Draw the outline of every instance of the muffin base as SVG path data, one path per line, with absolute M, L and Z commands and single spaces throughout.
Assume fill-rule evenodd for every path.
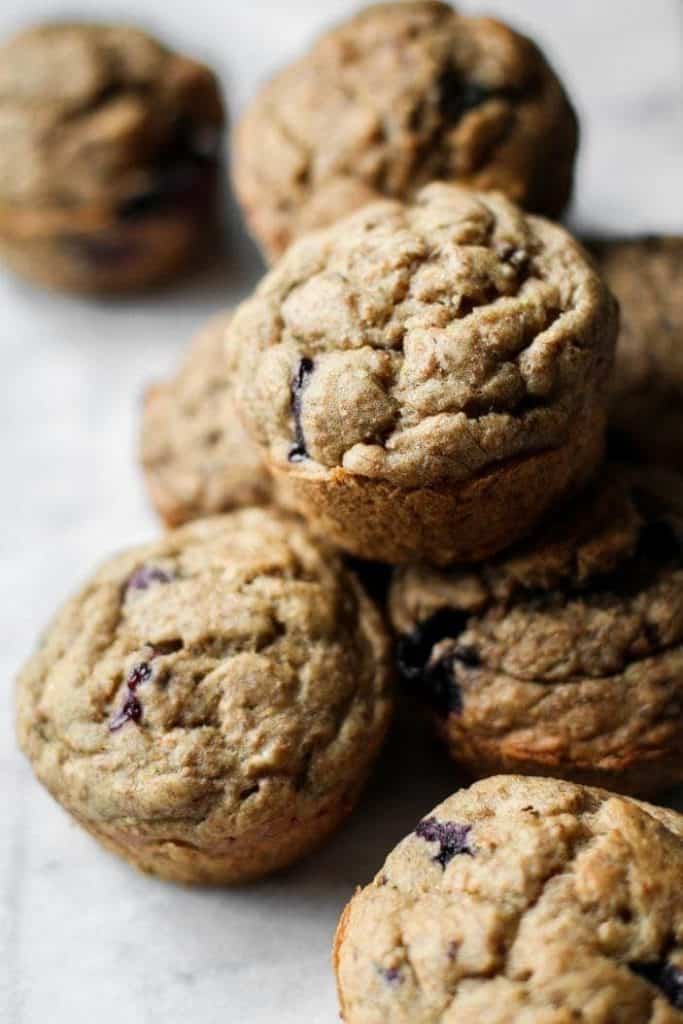
M 97 825 L 76 816 L 78 823 L 108 851 L 117 855 L 141 872 L 174 883 L 208 885 L 237 885 L 251 882 L 288 867 L 316 850 L 338 829 L 350 814 L 366 781 L 365 776 L 351 792 L 332 799 L 310 817 L 300 820 L 291 817 L 279 819 L 220 844 L 204 848 L 179 839 L 150 839 L 135 831 L 134 826 L 129 829 Z
M 680 753 L 683 746 L 683 725 L 660 746 L 648 745 L 640 749 L 634 746 L 613 754 L 594 765 L 569 763 L 548 751 L 546 755 L 539 751 L 530 752 L 521 747 L 513 751 L 483 737 L 462 736 L 459 730 L 449 730 L 447 722 L 440 721 L 436 728 L 460 774 L 470 782 L 495 775 L 506 774 L 553 777 L 634 797 L 651 797 L 681 784 L 683 775 Z
M 283 468 L 271 462 L 268 466 L 276 482 L 279 502 L 301 514 L 313 529 L 344 550 L 364 559 L 397 564 L 423 559 L 437 566 L 486 559 L 525 536 L 554 504 L 587 481 L 602 458 L 604 447 L 605 411 L 597 406 L 574 425 L 571 437 L 563 446 L 507 461 L 468 481 L 407 490 L 384 481 L 353 475 L 338 466 L 322 478 L 291 467 Z
M 48 211 L 44 220 L 40 213 L 18 217 L 0 212 L 0 259 L 17 275 L 54 290 L 95 295 L 133 292 L 165 283 L 201 260 L 202 253 L 211 248 L 217 236 L 215 211 L 217 206 L 217 176 L 207 176 L 201 189 L 183 194 L 160 210 L 124 217 L 83 210 L 74 214 L 74 228 L 70 229 L 68 216 L 62 211 Z

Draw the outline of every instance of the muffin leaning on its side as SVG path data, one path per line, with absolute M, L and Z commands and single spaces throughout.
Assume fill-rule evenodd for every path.
M 165 535 L 161 540 L 109 560 L 59 613 L 20 676 L 18 691 L 18 738 L 41 783 L 90 833 L 138 868 L 175 881 L 235 883 L 290 865 L 328 836 L 350 812 L 385 734 L 391 706 L 388 642 L 380 615 L 332 550 L 314 541 L 299 523 L 266 510 L 245 510 L 223 517 L 201 520 Z
M 427 2 L 384 3 L 369 7 L 321 37 L 308 54 L 279 73 L 255 98 L 236 129 L 233 150 L 233 180 L 251 229 L 267 256 L 273 259 L 304 232 L 331 224 L 369 201 L 383 196 L 407 200 L 432 180 L 456 181 L 480 190 L 500 190 L 527 209 L 556 218 L 562 212 L 571 192 L 577 137 L 577 120 L 559 81 L 535 45 L 496 20 L 459 16 L 447 3 Z
M 621 312 L 621 327 L 611 390 L 609 425 L 613 447 L 631 456 L 683 470 L 683 237 L 664 236 L 590 243 L 602 273 L 619 300 Z
M 603 478 L 560 513 L 536 537 L 486 564 L 441 571 L 425 566 L 411 566 L 397 572 L 390 591 L 390 616 L 399 637 L 398 657 L 405 677 L 432 709 L 434 722 L 455 761 L 477 777 L 502 771 L 550 774 L 638 795 L 652 793 L 683 781 L 683 478 L 670 471 L 611 466 Z
M 616 304 L 581 247 L 557 225 L 525 214 L 499 194 L 477 194 L 456 186 L 434 184 L 421 191 L 412 205 L 384 200 L 294 244 L 235 315 L 227 330 L 228 351 L 235 370 L 235 396 L 246 428 L 259 445 L 279 495 L 325 536 L 360 557 L 393 563 L 423 558 L 437 564 L 485 557 L 523 536 L 562 495 L 583 483 L 602 457 L 607 389 L 617 325 Z
M 452 796 L 433 810 L 390 854 L 373 882 L 354 896 L 339 922 L 333 958 L 344 1024 L 565 1024 L 579 1020 L 587 1024 L 683 1024 L 683 817 L 675 812 L 561 781 L 503 776 L 490 778 Z
M 176 526 L 190 520 L 244 506 L 267 504 L 271 496 L 271 481 L 256 447 L 246 434 L 235 410 L 224 348 L 224 333 L 232 314 L 224 313 L 213 318 L 196 336 L 176 376 L 172 379 L 148 389 L 144 401 L 140 448 L 140 456 L 150 496 L 157 511 L 168 526 Z
M 200 249 L 211 244 L 215 231 L 223 109 L 215 77 L 205 66 L 171 52 L 149 36 L 131 27 L 56 22 L 26 30 L 0 49 L 0 256 L 18 273 L 54 288 L 93 293 L 138 289 L 166 280 L 198 257 Z

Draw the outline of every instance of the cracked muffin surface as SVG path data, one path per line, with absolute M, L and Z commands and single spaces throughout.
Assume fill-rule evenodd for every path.
M 151 37 L 132 27 L 65 22 L 44 24 L 22 32 L 1 48 L 0 68 L 0 251 L 15 269 L 56 286 L 94 291 L 139 286 L 169 274 L 190 252 L 191 244 L 208 235 L 206 217 L 213 211 L 224 113 L 217 82 L 208 67 L 171 51 Z
M 406 682 L 418 692 L 433 712 L 434 721 L 453 758 L 477 776 L 500 770 L 552 774 L 605 785 L 625 792 L 648 793 L 683 781 L 680 759 L 683 725 L 683 478 L 671 471 L 611 465 L 602 478 L 549 522 L 533 539 L 481 566 L 441 571 L 417 564 L 397 571 L 390 592 L 390 617 L 399 637 L 398 657 Z
M 423 189 L 411 205 L 388 201 L 372 204 L 326 231 L 311 234 L 294 245 L 237 312 L 226 334 L 236 372 L 236 397 L 247 427 L 281 481 L 292 476 L 295 506 L 306 515 L 307 487 L 381 483 L 390 489 L 454 488 L 502 468 L 515 472 L 512 461 L 564 451 L 561 467 L 544 474 L 547 492 L 565 489 L 596 463 L 602 441 L 606 379 L 611 365 L 616 329 L 615 303 L 580 246 L 557 225 L 525 214 L 499 194 L 475 194 L 456 186 L 434 184 Z M 517 536 L 530 526 L 528 509 L 517 509 L 517 524 L 507 525 Z M 524 479 L 525 500 L 543 500 L 537 481 Z M 356 550 L 362 556 L 393 561 L 382 551 Z M 442 530 L 447 557 L 449 527 Z
M 215 317 L 197 334 L 176 376 L 147 390 L 144 402 L 140 446 L 140 457 L 151 499 L 160 516 L 170 526 L 243 506 L 268 504 L 271 494 L 270 480 L 259 452 L 244 430 L 234 405 L 231 381 L 224 354 L 224 332 L 233 314 L 226 312 Z
M 605 792 L 556 780 L 499 776 L 481 782 L 446 799 L 395 848 L 372 883 L 356 894 L 341 917 L 335 942 L 334 961 L 343 1020 L 349 1024 L 563 1024 L 580 1019 L 588 1024 L 678 1024 L 683 1021 L 683 904 L 680 881 L 683 870 L 683 815 Z
M 305 56 L 288 66 L 261 89 L 236 128 L 233 155 L 233 179 L 252 231 L 268 256 L 274 258 L 304 232 L 327 225 L 380 195 L 406 199 L 432 180 L 456 180 L 476 189 L 499 189 L 528 209 L 557 218 L 570 196 L 577 139 L 577 120 L 557 77 L 532 42 L 492 19 L 461 17 L 447 3 L 409 2 L 373 5 L 322 36 Z
M 97 838 L 140 868 L 174 880 L 236 882 L 282 867 L 308 852 L 348 814 L 384 736 L 390 711 L 388 641 L 378 612 L 333 552 L 314 541 L 300 523 L 258 508 L 194 522 L 148 545 L 110 559 L 58 614 L 18 680 L 18 725 L 20 742 L 42 784 Z
M 683 262 L 683 236 L 639 238 L 590 243 L 601 271 L 619 300 L 621 313 L 621 326 L 611 389 L 609 424 L 615 447 L 633 457 L 671 466 L 683 472 L 683 281 L 681 277 Z

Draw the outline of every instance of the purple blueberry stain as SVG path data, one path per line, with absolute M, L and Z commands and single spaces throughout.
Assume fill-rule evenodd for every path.
M 677 967 L 668 961 L 657 961 L 653 962 L 636 962 L 628 965 L 630 970 L 649 983 L 659 989 L 670 1004 L 674 1008 L 683 1010 L 683 969 Z
M 392 967 L 386 968 L 378 965 L 377 970 L 379 974 L 390 987 L 396 987 L 400 985 L 402 980 L 401 975 L 400 968 Z
M 472 826 L 455 822 L 441 822 L 432 816 L 419 822 L 414 833 L 420 838 L 430 843 L 434 842 L 439 844 L 439 850 L 432 859 L 444 869 L 455 856 L 462 855 L 474 856 L 474 850 L 469 841 L 469 836 Z
M 150 565 L 143 565 L 134 571 L 127 581 L 126 590 L 140 591 L 148 589 L 155 584 L 166 584 L 172 581 L 172 576 L 164 570 L 156 566 Z
M 294 442 L 288 454 L 289 462 L 297 462 L 304 461 L 308 456 L 302 422 L 302 413 L 303 395 L 313 371 L 314 365 L 313 360 L 304 356 L 300 360 L 290 385 L 292 411 L 294 423 Z

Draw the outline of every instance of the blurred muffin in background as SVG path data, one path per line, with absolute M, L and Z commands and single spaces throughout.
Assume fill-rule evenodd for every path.
M 621 305 L 621 330 L 617 350 L 610 408 L 611 443 L 615 450 L 632 458 L 668 465 L 683 471 L 683 236 L 653 237 L 588 243 L 598 260 L 601 271 Z
M 577 138 L 577 120 L 561 84 L 534 43 L 492 19 L 460 17 L 448 4 L 427 0 L 373 5 L 322 36 L 308 53 L 284 69 L 259 92 L 237 128 L 233 154 L 233 181 L 253 234 L 268 258 L 275 259 L 299 234 L 329 224 L 380 195 L 406 199 L 432 180 L 452 180 L 482 190 L 498 189 L 527 209 L 557 218 L 570 198 Z
M 0 255 L 17 273 L 51 287 L 92 293 L 134 290 L 164 281 L 191 263 L 212 236 L 219 179 L 218 167 L 224 116 L 218 84 L 209 68 L 170 51 L 143 32 L 130 27 L 57 22 L 34 27 L 13 38 L 0 51 Z
M 267 504 L 271 496 L 271 480 L 256 446 L 245 433 L 234 407 L 229 377 L 223 354 L 223 333 L 233 314 L 227 312 L 214 317 L 195 338 L 176 376 L 149 389 L 145 397 L 141 435 L 140 456 L 150 497 L 160 517 L 171 527 L 190 520 L 243 506 Z

